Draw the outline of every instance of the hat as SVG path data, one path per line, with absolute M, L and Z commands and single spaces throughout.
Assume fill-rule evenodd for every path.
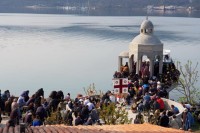
M 160 85 L 162 83 L 159 81 L 158 80 L 157 85 Z

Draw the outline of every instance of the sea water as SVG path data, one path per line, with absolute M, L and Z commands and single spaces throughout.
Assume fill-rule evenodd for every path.
M 25 90 L 30 90 L 30 94 L 33 94 L 38 88 L 44 88 L 46 98 L 52 90 L 63 90 L 65 95 L 69 92 L 74 98 L 78 92 L 84 95 L 83 87 L 87 88 L 90 84 L 94 83 L 97 90 L 107 91 L 113 89 L 112 80 L 113 73 L 118 69 L 118 56 L 121 51 L 128 51 L 129 44 L 135 36 L 139 34 L 140 23 L 147 17 L 141 16 L 89 16 L 67 15 L 43 14 L 6 14 L 0 14 L 0 89 L 3 91 L 9 89 L 12 95 L 18 96 Z M 170 56 L 173 58 L 174 62 L 179 61 L 185 64 L 189 59 L 195 64 L 200 60 L 200 18 L 172 17 L 149 17 L 149 18 L 154 24 L 154 32 L 164 45 L 164 49 L 170 49 L 171 51 Z M 178 94 L 172 94 L 172 97 L 178 97 Z

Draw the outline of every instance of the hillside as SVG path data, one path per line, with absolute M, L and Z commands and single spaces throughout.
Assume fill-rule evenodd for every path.
M 170 5 L 187 7 L 192 6 L 196 9 L 200 9 L 200 0 L 1 0 L 0 3 L 0 11 L 3 12 L 18 12 L 18 11 L 26 9 L 26 7 L 36 7 L 49 8 L 68 7 L 86 7 L 98 9 L 112 8 L 116 8 L 121 9 L 119 8 L 127 9 L 144 8 L 148 6 L 146 5 L 151 5 L 155 6 L 166 5 L 166 6 Z

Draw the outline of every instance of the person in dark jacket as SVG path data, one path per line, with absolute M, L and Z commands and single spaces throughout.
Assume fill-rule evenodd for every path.
M 81 117 L 84 123 L 86 122 L 89 116 L 89 110 L 87 105 L 85 106 L 83 106 L 81 113 Z
M 1 110 L 4 115 L 5 113 L 5 103 L 8 99 L 9 97 L 10 99 L 10 94 L 9 90 L 6 90 L 1 96 Z
M 33 122 L 32 116 L 32 112 L 31 111 L 27 111 L 23 120 L 23 122 L 29 125 L 29 126 L 32 125 L 32 120 Z
M 29 99 L 29 90 L 28 90 L 26 91 L 25 92 L 24 99 L 26 103 Z
M 35 94 L 35 96 L 36 98 L 41 96 L 44 97 L 44 92 L 43 88 L 40 88 Z
M 67 125 L 72 126 L 73 118 L 72 114 L 73 112 L 69 110 L 68 109 L 65 120 L 67 124 Z
M 77 126 L 78 125 L 82 125 L 83 123 L 83 122 L 80 115 L 78 113 L 78 115 L 75 120 L 75 125 Z
M 36 116 L 37 114 L 40 118 L 40 119 L 42 122 L 42 124 L 47 116 L 47 114 L 43 106 L 41 105 L 37 108 L 36 112 Z
M 90 113 L 91 114 L 89 114 L 94 124 L 95 123 L 99 120 L 99 113 L 96 108 L 93 108 Z
M 29 106 L 30 103 L 34 103 L 35 101 L 35 94 L 33 94 L 26 103 L 26 106 Z
M 106 103 L 106 105 L 109 100 L 110 102 L 110 98 L 109 97 L 111 93 L 111 91 L 107 91 L 103 96 L 102 99 L 102 103 Z
M 7 98 L 9 99 L 5 102 L 5 112 L 6 112 L 8 116 L 10 116 L 11 110 L 11 106 L 12 102 L 11 98 Z
M 160 118 L 160 126 L 167 127 L 169 127 L 169 117 L 166 115 L 166 111 L 163 111 L 162 116 Z
M 58 91 L 56 96 L 58 100 L 63 100 L 64 98 L 64 96 L 63 91 L 59 90 L 61 91 Z

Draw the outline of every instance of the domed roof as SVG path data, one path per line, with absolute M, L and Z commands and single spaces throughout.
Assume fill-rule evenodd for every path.
M 147 19 L 143 21 L 141 25 L 140 29 L 153 29 L 154 27 L 152 22 Z
M 148 20 L 148 17 L 147 19 L 143 21 L 140 27 L 140 33 L 147 34 L 153 34 L 154 28 L 153 23 L 152 22 Z
M 131 44 L 146 45 L 162 45 L 161 41 L 153 34 L 153 29 L 154 27 L 152 22 L 147 19 L 143 21 L 140 27 L 140 34 L 133 39 L 131 43 Z
M 155 36 L 152 34 L 151 35 L 147 34 L 140 34 L 134 38 L 131 43 L 133 44 L 146 45 L 162 45 L 161 41 Z

